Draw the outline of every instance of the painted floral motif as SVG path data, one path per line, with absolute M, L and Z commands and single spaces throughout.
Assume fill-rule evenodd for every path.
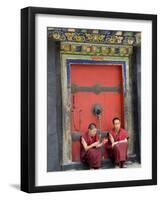
M 120 44 L 125 45 L 140 46 L 141 42 L 141 33 L 139 32 L 120 31 L 102 30 L 81 29 L 68 28 L 50 28 L 48 31 L 48 35 L 49 39 L 52 39 L 60 41 L 80 42 L 90 43 L 111 44 Z

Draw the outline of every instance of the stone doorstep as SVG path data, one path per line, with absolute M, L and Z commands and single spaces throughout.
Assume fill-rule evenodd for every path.
M 62 165 L 62 171 L 73 170 L 88 170 L 89 168 L 88 166 L 83 164 L 80 162 L 73 162 L 66 164 Z M 104 159 L 106 160 L 102 160 L 102 166 L 101 168 L 103 169 L 106 168 L 104 169 L 109 168 L 114 168 L 114 167 L 110 159 Z M 126 162 L 127 167 L 128 165 L 132 165 L 135 162 L 137 162 L 136 158 L 136 154 L 130 154 L 132 155 L 128 155 L 128 160 Z

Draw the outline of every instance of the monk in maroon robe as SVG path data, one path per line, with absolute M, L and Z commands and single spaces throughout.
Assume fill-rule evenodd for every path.
M 113 129 L 110 131 L 109 136 L 109 140 L 106 146 L 107 148 L 108 154 L 112 161 L 114 165 L 118 165 L 120 168 L 124 167 L 124 164 L 127 159 L 128 141 L 128 133 L 125 129 L 121 128 L 121 124 L 120 119 L 116 117 L 116 118 L 113 119 Z
M 99 134 L 98 136 L 96 125 L 94 123 L 90 123 L 88 127 L 88 131 L 83 135 L 82 135 L 80 139 L 81 147 L 80 155 L 81 161 L 85 164 L 87 164 L 90 168 L 91 169 L 97 169 L 101 167 L 102 153 L 101 146 L 107 142 L 107 139 L 102 140 L 102 142 L 99 141 Z

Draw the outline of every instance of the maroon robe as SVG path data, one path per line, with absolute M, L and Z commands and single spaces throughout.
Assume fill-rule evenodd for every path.
M 109 141 L 106 146 L 109 157 L 112 159 L 113 163 L 118 164 L 119 164 L 120 161 L 126 161 L 127 159 L 127 154 L 128 144 L 127 142 L 115 144 L 113 148 L 112 147 L 112 143 Z M 128 133 L 125 129 L 121 128 L 120 129 L 118 133 L 116 133 L 113 128 L 110 132 L 114 139 L 114 142 L 130 138 L 128 137 Z
M 96 169 L 101 167 L 102 152 L 100 147 L 96 148 L 96 147 L 91 148 L 86 151 L 85 150 L 82 144 L 83 143 L 81 143 L 80 156 L 81 161 L 85 164 L 87 164 L 90 168 L 94 168 Z M 87 145 L 91 145 L 93 143 L 98 141 L 99 139 L 98 133 L 97 132 L 95 136 L 89 136 L 88 131 L 83 135 L 81 136 L 80 141 L 81 142 L 82 136 L 83 137 L 87 144 Z

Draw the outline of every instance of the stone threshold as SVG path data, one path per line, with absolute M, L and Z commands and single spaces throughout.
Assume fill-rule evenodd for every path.
M 80 162 L 73 162 L 66 164 L 62 165 L 62 171 L 73 170 L 88 170 L 89 168 L 89 167 L 85 165 Z M 111 161 L 110 159 L 104 159 L 106 160 L 102 160 L 102 167 L 100 168 L 105 169 L 110 168 L 114 168 L 114 166 Z M 128 165 L 132 165 L 133 163 L 138 162 L 136 158 L 136 154 L 130 154 L 132 155 L 128 155 L 128 160 L 126 162 L 127 167 Z

